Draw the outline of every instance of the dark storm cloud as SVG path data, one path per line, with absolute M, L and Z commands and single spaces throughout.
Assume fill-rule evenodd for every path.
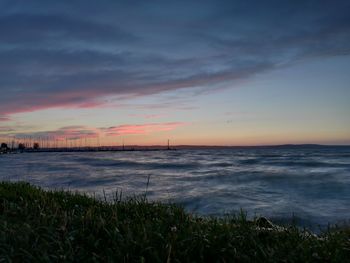
M 53 107 L 95 107 L 104 102 L 99 99 L 106 96 L 130 95 L 135 96 L 148 95 L 170 90 L 198 87 L 205 89 L 214 89 L 217 83 L 225 83 L 290 64 L 302 58 L 324 56 L 347 55 L 350 51 L 350 1 L 151 1 L 0 1 L 0 121 L 7 120 L 9 114 Z

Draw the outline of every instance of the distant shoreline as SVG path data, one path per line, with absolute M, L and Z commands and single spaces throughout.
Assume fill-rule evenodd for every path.
M 197 145 L 175 145 L 170 147 L 166 146 L 159 145 L 143 146 L 139 145 L 119 146 L 81 147 L 72 147 L 64 148 L 66 147 L 48 148 L 40 148 L 38 149 L 28 148 L 20 150 L 21 149 L 9 149 L 6 151 L 1 152 L 2 154 L 11 153 L 46 153 L 69 152 L 126 152 L 141 151 L 145 152 L 150 151 L 165 151 L 188 150 L 210 150 L 233 149 L 308 149 L 331 148 L 349 148 L 350 145 L 332 145 L 310 144 L 283 144 L 281 145 L 268 145 L 246 146 L 219 146 Z

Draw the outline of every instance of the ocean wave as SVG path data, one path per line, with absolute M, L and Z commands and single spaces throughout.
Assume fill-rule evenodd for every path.
M 251 159 L 239 160 L 238 163 L 244 165 L 248 165 L 257 164 L 261 162 L 261 159 L 255 158 L 256 159 Z
M 241 207 L 251 214 L 257 213 L 281 220 L 287 220 L 293 211 L 301 220 L 301 224 L 320 224 L 337 222 L 342 218 L 350 218 L 350 190 L 350 148 L 326 148 L 298 150 L 288 149 L 260 149 L 249 148 L 245 149 L 195 150 L 184 150 L 164 152 L 125 152 L 109 153 L 105 152 L 79 153 L 21 154 L 0 156 L 0 180 L 18 180 L 27 181 L 51 189 L 72 189 L 92 193 L 107 189 L 111 192 L 118 188 L 128 195 L 144 193 L 150 174 L 149 190 L 148 195 L 155 200 L 163 200 L 168 197 L 190 209 L 206 214 L 221 214 L 226 211 L 238 211 Z
M 303 160 L 288 160 L 290 161 L 285 160 L 281 161 L 277 160 L 273 161 L 268 160 L 263 162 L 265 163 L 263 164 L 275 165 L 275 166 L 294 167 L 316 167 L 314 168 L 321 167 L 349 167 L 349 164 L 343 163 L 331 163 L 326 161 L 324 162 L 320 161 L 308 160 L 307 161 Z
M 186 162 L 182 163 L 166 162 L 140 162 L 124 160 L 111 159 L 95 158 L 79 158 L 74 161 L 82 163 L 89 166 L 102 167 L 120 167 L 134 169 L 136 168 L 149 170 L 152 169 L 194 169 L 200 165 L 198 162 Z

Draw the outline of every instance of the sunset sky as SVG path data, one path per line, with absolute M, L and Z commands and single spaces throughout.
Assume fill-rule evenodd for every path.
M 228 1 L 165 1 L 103 1 L 0 0 L 0 137 L 13 137 L 54 138 L 58 140 L 88 139 L 92 141 L 97 138 L 105 145 L 135 144 L 144 145 L 165 144 L 168 138 L 173 144 L 212 145 L 259 145 L 297 143 L 350 144 L 350 1 Z

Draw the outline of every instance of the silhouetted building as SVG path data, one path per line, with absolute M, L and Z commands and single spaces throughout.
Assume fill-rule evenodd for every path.
M 18 149 L 22 151 L 26 148 L 24 143 L 20 143 L 19 142 Z
M 0 152 L 2 153 L 6 153 L 9 149 L 7 144 L 5 143 L 1 143 Z
M 33 149 L 36 150 L 38 150 L 40 148 L 39 143 L 34 143 L 33 145 Z

